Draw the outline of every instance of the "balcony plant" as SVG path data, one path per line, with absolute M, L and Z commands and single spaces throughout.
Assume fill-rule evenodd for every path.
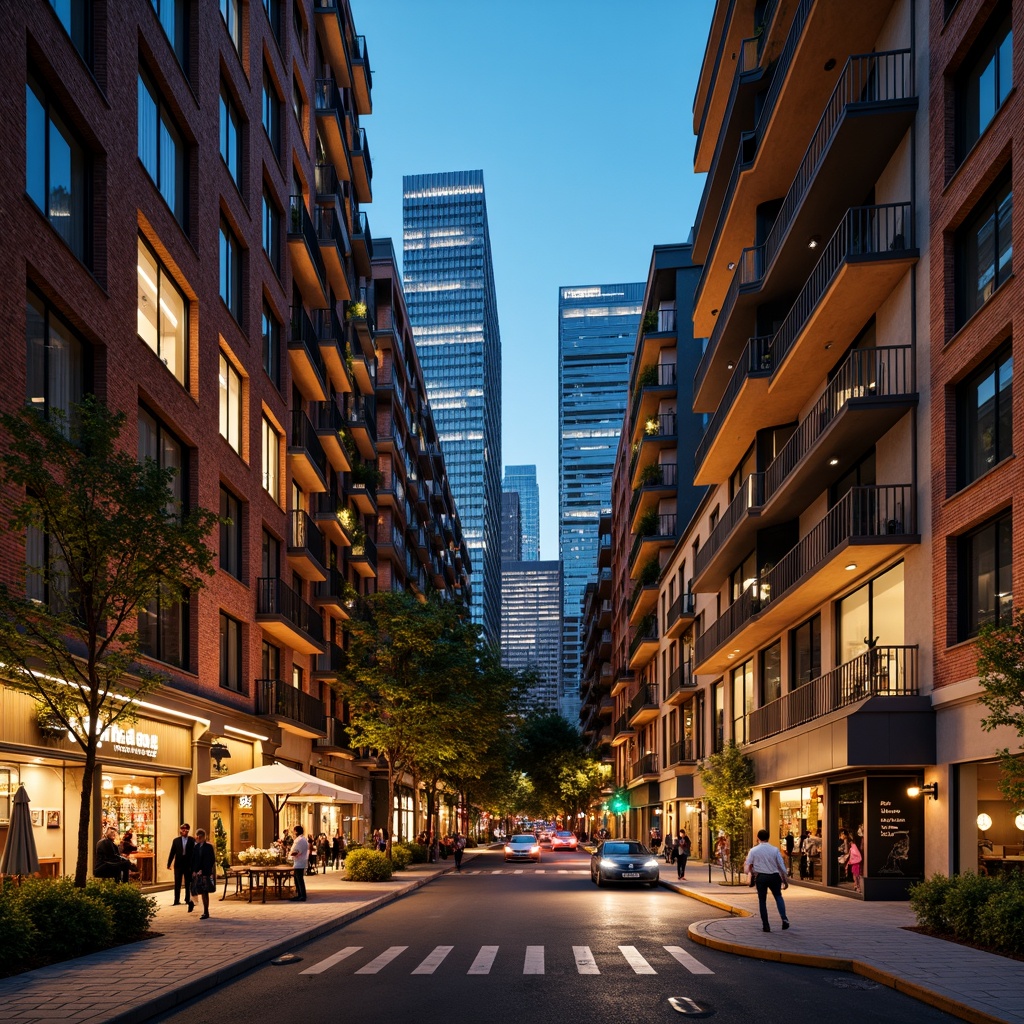
M 370 463 L 364 462 L 357 462 L 352 466 L 351 477 L 353 483 L 376 488 L 382 485 L 384 478 L 383 473 L 375 466 Z
M 650 417 L 645 421 L 644 428 L 645 435 L 654 436 L 660 432 L 660 419 L 657 417 Z
M 652 309 L 645 312 L 642 321 L 642 330 L 644 334 L 656 332 L 658 324 L 658 312 Z
M 653 463 L 646 466 L 641 470 L 639 480 L 640 486 L 650 486 L 659 484 L 663 482 L 663 471 L 661 465 L 657 463 Z
M 367 303 L 360 301 L 350 302 L 346 310 L 346 320 L 365 320 L 367 317 Z
M 642 587 L 649 586 L 656 584 L 661 573 L 661 566 L 657 555 L 653 555 L 642 565 L 638 578 L 638 585 Z
M 654 364 L 650 364 L 642 368 L 637 377 L 634 392 L 634 400 L 638 395 L 645 387 L 657 386 L 658 382 L 658 367 Z
M 647 537 L 654 536 L 658 530 L 659 520 L 659 515 L 657 509 L 651 508 L 646 511 L 639 517 L 635 531 L 636 535 L 643 537 Z

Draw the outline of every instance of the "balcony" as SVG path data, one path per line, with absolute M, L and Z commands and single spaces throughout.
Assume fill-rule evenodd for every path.
M 763 570 L 758 580 L 697 638 L 694 671 L 703 674 L 723 671 L 730 665 L 730 654 L 739 659 L 794 622 L 800 621 L 833 595 L 868 577 L 907 547 L 920 541 L 917 531 L 915 492 L 912 484 L 853 487 L 840 500 L 773 568 Z
M 314 677 L 324 679 L 333 679 L 348 666 L 348 657 L 346 652 L 340 645 L 328 641 L 326 652 L 316 655 L 313 671 Z
M 850 661 L 751 712 L 748 722 L 749 743 L 758 742 L 870 698 L 918 696 L 918 646 L 888 646 L 871 648 Z
M 326 579 L 326 574 L 323 537 L 312 518 L 303 509 L 293 509 L 289 514 L 289 528 L 287 548 L 287 557 L 292 568 L 304 579 L 316 582 Z
M 677 444 L 677 417 L 675 412 L 664 412 L 645 421 L 643 425 L 643 435 L 639 441 L 634 442 L 630 467 L 631 487 L 635 490 L 639 485 L 640 475 L 647 466 L 659 462 L 659 453 L 666 448 L 675 448 Z
M 661 399 L 675 397 L 677 385 L 676 364 L 674 361 L 647 365 L 638 373 L 631 406 L 629 422 L 632 426 L 632 440 L 638 440 L 638 429 L 648 419 L 656 416 Z
M 371 262 L 373 258 L 373 246 L 367 216 L 364 211 L 358 211 L 354 216 L 354 221 L 351 236 L 353 257 L 359 275 L 366 278 L 371 277 Z
M 674 546 L 677 538 L 677 514 L 652 515 L 649 520 L 642 520 L 638 525 L 643 532 L 635 537 L 629 556 L 630 578 L 635 579 L 639 578 L 644 567 L 652 557 L 657 557 L 662 548 Z
M 615 703 L 614 698 L 607 695 L 599 696 L 597 707 L 599 717 L 610 717 L 614 712 Z
M 335 618 L 346 620 L 350 617 L 351 608 L 354 602 L 355 594 L 353 587 L 336 567 L 329 567 L 326 571 L 324 580 L 316 584 L 314 591 L 316 605 Z
M 282 580 L 274 577 L 262 577 L 257 580 L 257 600 L 256 619 L 264 632 L 301 654 L 319 654 L 325 649 L 321 615 Z
M 334 292 L 334 299 L 347 300 L 351 298 L 352 290 L 347 271 L 346 258 L 351 251 L 351 244 L 344 217 L 335 206 L 317 206 L 315 214 L 315 228 L 327 280 Z
M 363 458 L 372 460 L 376 458 L 376 447 L 377 433 L 375 400 L 372 396 L 352 394 L 344 396 L 344 418 L 359 452 Z
M 657 753 L 650 753 L 643 756 L 629 765 L 629 779 L 631 783 L 646 779 L 654 779 L 660 774 L 659 761 Z
M 328 460 L 318 434 L 308 416 L 300 409 L 294 409 L 292 413 L 291 431 L 287 451 L 288 459 L 293 480 L 307 493 L 318 493 L 327 490 L 328 472 Z
M 685 634 L 691 627 L 696 617 L 695 606 L 695 595 L 691 593 L 682 593 L 670 605 L 666 614 L 666 629 L 665 634 L 667 638 L 675 639 Z
M 691 664 L 687 663 L 676 667 L 670 674 L 666 686 L 666 704 L 677 705 L 687 701 L 697 687 L 695 678 L 691 670 Z
M 635 736 L 635 731 L 629 724 L 627 714 L 623 713 L 617 719 L 612 729 L 611 745 L 615 746 L 619 746 Z
M 629 669 L 637 671 L 647 665 L 657 652 L 659 644 L 659 635 L 657 617 L 653 614 L 639 623 L 629 649 Z
M 356 106 L 360 115 L 368 115 L 372 113 L 372 75 L 365 36 L 357 35 L 354 39 L 350 53 L 353 79 L 353 90 L 356 100 Z
M 716 583 L 722 581 L 739 559 L 754 546 L 758 529 L 761 524 L 760 513 L 764 498 L 764 473 L 755 473 L 749 475 L 743 482 L 724 513 L 694 557 L 693 570 L 693 585 L 696 589 L 707 591 L 717 589 Z
M 294 195 L 290 197 L 288 221 L 287 242 L 293 278 L 306 305 L 317 308 L 326 307 L 328 299 L 326 288 L 326 273 L 320 248 L 320 242 L 302 195 Z
M 333 309 L 324 308 L 310 311 L 310 321 L 322 356 L 326 378 L 338 393 L 350 393 L 353 389 L 348 362 L 347 343 L 344 328 Z
M 611 563 L 612 547 L 611 535 L 607 534 L 603 534 L 599 536 L 598 545 L 598 567 L 610 567 Z
M 669 753 L 669 764 L 674 766 L 695 764 L 699 759 L 697 755 L 695 743 L 692 738 L 676 741 L 670 744 Z
M 628 719 L 630 726 L 637 728 L 657 718 L 659 713 L 658 688 L 656 684 L 642 684 L 630 702 L 628 713 Z
M 360 289 L 360 297 L 347 305 L 346 312 L 346 319 L 353 327 L 358 344 L 358 348 L 367 360 L 376 363 L 377 353 L 374 338 L 376 328 L 375 319 L 375 309 L 371 304 L 373 297 L 372 293 L 365 289 Z
M 656 509 L 661 498 L 674 499 L 677 494 L 677 462 L 666 462 L 650 463 L 639 473 L 639 486 L 633 493 L 630 503 L 631 530 L 635 532 L 639 520 L 649 513 L 650 509 Z
M 345 723 L 335 717 L 326 717 L 326 736 L 322 738 L 315 738 L 313 744 L 313 749 L 320 752 L 346 754 L 352 757 L 354 753 Z
M 360 127 L 355 136 L 351 153 L 353 172 L 353 180 L 355 185 L 357 197 L 361 203 L 370 203 L 372 199 L 372 164 L 365 129 Z
M 633 672 L 628 669 L 622 669 L 620 668 L 612 682 L 611 695 L 614 697 L 626 690 L 635 680 L 635 676 Z
M 290 330 L 288 345 L 289 362 L 293 380 L 305 397 L 313 401 L 326 402 L 328 393 L 327 382 L 327 372 L 320 346 L 320 341 L 313 323 L 306 311 L 300 306 L 294 306 L 291 311 Z
M 598 614 L 598 626 L 603 629 L 609 629 L 611 625 L 612 615 L 612 606 L 610 600 L 606 599 L 601 601 Z
M 376 544 L 369 536 L 355 536 L 352 545 L 348 550 L 347 561 L 360 576 L 367 577 L 376 577 L 377 555 Z
M 636 364 L 642 366 L 660 363 L 662 353 L 667 349 L 675 349 L 677 344 L 677 311 L 674 305 L 667 305 L 651 310 L 644 317 L 651 316 L 653 321 L 647 327 L 641 325 L 639 343 L 635 356 Z
M 335 401 L 310 403 L 310 421 L 331 468 L 336 472 L 348 472 L 351 468 L 351 459 L 347 445 L 353 444 L 347 433 L 343 413 Z
M 597 653 L 600 659 L 605 659 L 610 658 L 612 646 L 612 633 L 608 630 L 603 630 L 600 636 Z
M 646 584 L 642 579 L 638 579 L 635 584 L 628 603 L 628 620 L 631 625 L 636 625 L 656 608 L 659 590 L 657 579 Z M 658 572 L 660 576 L 660 566 Z
M 278 679 L 256 679 L 256 715 L 273 721 L 288 731 L 303 736 L 318 738 L 326 735 L 326 715 L 323 703 L 319 699 Z
M 344 97 L 333 78 L 320 78 L 315 81 L 314 104 L 317 132 L 323 143 L 324 149 L 330 161 L 334 166 L 340 178 L 347 181 L 352 179 L 352 172 L 346 136 L 346 126 L 349 120 L 349 114 L 344 102 Z
M 325 58 L 341 86 L 347 88 L 352 84 L 349 50 L 344 30 L 343 13 L 347 5 L 341 0 L 314 0 L 314 13 L 319 36 L 323 43 Z
M 350 546 L 352 542 L 352 531 L 355 524 L 354 513 L 347 507 L 333 477 L 329 489 L 316 495 L 312 515 L 322 533 L 338 546 Z
M 374 465 L 369 463 L 355 462 L 351 472 L 344 476 L 344 490 L 358 512 L 375 515 L 378 509 L 377 500 L 377 489 L 380 478 L 379 472 Z

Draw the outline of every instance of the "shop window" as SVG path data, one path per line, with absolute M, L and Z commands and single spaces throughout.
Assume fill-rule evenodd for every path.
M 137 245 L 137 331 L 139 338 L 145 342 L 181 384 L 187 387 L 188 377 L 188 328 L 189 306 L 184 294 L 175 284 L 160 261 L 140 236 Z
M 89 242 L 89 163 L 86 152 L 51 103 L 44 90 L 31 81 L 26 85 L 26 192 L 59 235 L 83 263 L 90 265 Z
M 280 252 L 281 212 L 265 186 L 263 191 L 262 202 L 262 243 L 264 251 L 276 273 L 280 274 Z
M 852 661 L 873 647 L 903 646 L 904 642 L 904 566 L 902 562 L 862 586 L 838 602 L 838 619 L 837 664 L 844 664 Z
M 219 0 L 220 12 L 228 34 L 236 50 L 241 54 L 242 40 L 241 9 L 241 0 Z
M 245 691 L 242 672 L 242 628 L 239 622 L 221 611 L 220 616 L 220 687 L 241 693 Z
M 144 885 L 170 880 L 173 874 L 157 851 L 165 851 L 171 838 L 179 836 L 178 825 L 181 820 L 180 790 L 176 779 L 163 779 L 139 772 L 124 775 L 102 772 L 100 829 L 110 826 L 123 833 L 131 830 L 137 851 L 128 858 L 133 862 L 132 879 Z M 135 725 L 136 732 L 152 726 Z
M 145 73 L 140 70 L 138 77 L 138 157 L 180 224 L 184 225 L 186 221 L 187 170 L 186 148 L 180 134 L 174 125 L 158 91 Z
M 816 615 L 791 632 L 791 689 L 801 686 L 821 676 L 821 624 L 820 615 Z
M 243 378 L 223 351 L 219 357 L 219 429 L 221 436 L 227 440 L 232 449 L 241 454 L 244 419 L 244 395 Z
M 1013 605 L 1012 582 L 1012 517 L 1008 512 L 959 540 L 958 568 L 960 609 L 960 641 L 974 637 L 984 625 L 1004 625 L 1012 620 Z
M 241 189 L 241 117 L 237 107 L 226 86 L 222 84 L 219 103 L 220 117 L 219 143 L 220 153 L 229 173 L 237 186 Z
M 262 122 L 268 140 L 275 155 L 279 158 L 280 154 L 281 131 L 280 114 L 282 103 L 266 62 L 263 66 L 262 91 Z
M 48 0 L 62 25 L 85 62 L 92 67 L 92 13 L 93 0 Z
M 220 567 L 236 578 L 242 579 L 242 538 L 243 534 L 242 513 L 242 502 L 230 491 L 221 485 L 220 492 Z
M 241 264 L 241 248 L 237 238 L 226 222 L 222 220 L 220 225 L 219 240 L 219 256 L 220 272 L 219 295 L 236 321 L 241 323 L 242 313 Z
M 960 328 L 978 310 L 985 304 L 996 290 L 1012 274 L 1012 215 L 1013 199 L 1010 177 L 1008 172 L 989 192 L 956 233 L 954 248 L 956 329 Z
M 965 61 L 965 67 L 957 77 L 955 85 L 956 120 L 956 159 L 958 164 L 962 161 L 1001 107 L 1012 89 L 1012 61 L 1013 37 L 1009 4 L 1001 4 L 993 20 L 993 25 L 983 36 L 975 50 Z
M 264 369 L 276 387 L 280 388 L 280 343 L 281 325 L 268 304 L 264 299 L 262 309 L 262 360 Z
M 161 25 L 183 69 L 188 69 L 189 12 L 190 0 L 151 0 L 151 4 L 157 15 Z
M 781 698 L 782 692 L 781 659 L 781 639 L 760 652 L 760 680 L 761 684 L 760 703 L 763 706 Z
M 732 739 L 738 744 L 745 744 L 748 740 L 748 726 L 749 714 L 754 710 L 754 690 L 753 661 L 749 660 L 731 672 L 732 688 Z
M 1012 354 L 1008 346 L 986 363 L 957 389 L 957 412 L 959 445 L 957 463 L 957 487 L 964 487 L 1012 454 L 1012 398 L 1013 364 Z
M 263 416 L 262 423 L 262 480 L 263 488 L 271 495 L 275 502 L 280 503 L 280 436 L 267 418 Z
M 91 389 L 89 349 L 55 310 L 34 290 L 28 289 L 26 301 L 26 400 L 31 407 L 49 417 L 52 412 L 60 410 L 66 426 L 70 425 L 72 407 L 80 403 L 85 393 Z

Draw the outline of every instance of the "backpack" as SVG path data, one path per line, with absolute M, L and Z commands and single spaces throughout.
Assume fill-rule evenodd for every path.
M 685 855 L 689 856 L 691 847 L 691 842 L 688 836 L 684 836 L 681 841 L 681 850 Z

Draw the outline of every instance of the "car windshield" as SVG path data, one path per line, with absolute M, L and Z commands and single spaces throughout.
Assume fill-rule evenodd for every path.
M 528 835 L 516 835 L 511 838 L 511 843 L 528 844 L 532 845 L 535 841 L 535 837 Z
M 572 833 L 565 831 L 560 831 L 556 833 L 557 837 L 561 838 L 565 838 L 567 839 L 572 837 Z
M 642 844 L 638 842 L 606 842 L 602 849 L 602 855 L 633 854 L 641 854 L 646 852 Z

